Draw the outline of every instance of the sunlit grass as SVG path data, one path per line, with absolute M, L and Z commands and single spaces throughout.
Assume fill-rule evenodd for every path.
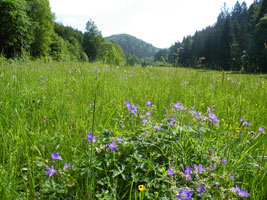
M 223 72 L 177 68 L 153 68 L 105 66 L 103 74 L 101 78 L 102 63 L 43 63 L 38 61 L 23 63 L 16 62 L 10 63 L 4 62 L 0 63 L 0 139 L 1 145 L 0 178 L 0 192 L 3 199 L 17 199 L 48 198 L 95 199 L 94 194 L 100 199 L 137 199 L 145 196 L 153 198 L 173 195 L 174 187 L 181 188 L 183 183 L 175 183 L 182 177 L 167 179 L 166 169 L 172 167 L 182 174 L 187 165 L 193 167 L 193 164 L 209 165 L 209 152 L 211 148 L 217 152 L 218 159 L 226 158 L 228 162 L 225 166 L 218 167 L 214 179 L 222 181 L 217 192 L 211 193 L 218 199 L 224 194 L 223 189 L 228 189 L 236 184 L 246 188 L 254 200 L 266 198 L 266 137 L 258 132 L 258 126 L 267 129 L 267 75 L 246 75 Z M 216 114 L 220 120 L 219 126 L 202 123 L 190 115 L 181 113 L 171 114 L 172 104 L 179 101 L 189 110 L 192 105 L 197 112 L 206 113 L 208 107 L 214 107 Z M 103 142 L 104 147 L 97 142 L 93 149 L 95 153 L 91 158 L 91 147 L 85 134 L 92 131 L 94 101 L 97 83 L 99 83 L 97 94 L 95 124 L 95 133 Z M 73 167 L 47 179 L 45 168 L 54 164 L 55 168 L 63 168 L 65 161 Z M 177 122 L 172 130 L 169 126 L 158 135 L 153 128 L 157 123 L 168 124 L 168 120 L 175 115 Z M 120 136 L 128 143 L 122 143 L 115 152 L 107 151 L 108 142 Z M 141 112 L 139 116 L 131 115 L 125 107 L 124 101 L 135 103 Z M 51 161 L 51 152 L 59 152 L 63 159 L 63 163 Z M 147 112 L 151 112 L 151 119 L 147 125 L 143 125 L 141 119 Z M 139 195 L 138 185 L 146 185 L 146 195 Z M 241 126 L 240 117 L 250 122 L 252 126 Z M 234 173 L 236 182 L 231 184 L 228 173 Z M 146 101 L 150 101 L 154 104 L 148 110 Z M 157 148 L 161 152 L 159 157 L 153 153 Z M 150 148 L 142 141 L 158 147 Z M 125 166 L 125 174 L 117 174 Z M 162 184 L 162 188 L 156 188 L 155 183 Z M 191 127 L 194 131 L 188 131 L 185 125 Z M 103 132 L 110 136 L 105 139 Z M 191 183 L 183 182 L 189 187 Z M 254 130 L 255 136 L 249 132 Z M 210 185 L 212 179 L 208 176 Z M 142 165 L 146 170 L 142 171 Z M 63 172 L 69 175 L 64 176 Z

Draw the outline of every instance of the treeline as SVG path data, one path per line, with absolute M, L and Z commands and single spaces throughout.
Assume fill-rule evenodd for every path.
M 194 35 L 185 37 L 182 42 L 177 42 L 168 49 L 161 50 L 156 54 L 155 59 L 157 61 L 165 61 L 177 66 L 182 65 L 186 67 L 205 67 L 211 69 L 236 70 L 250 72 L 267 72 L 267 0 L 256 1 L 248 8 L 245 2 L 241 4 L 237 2 L 232 10 L 228 9 L 225 4 L 220 13 L 215 24 L 206 28 L 201 31 L 197 31 Z
M 119 65 L 124 64 L 125 60 L 124 52 L 118 44 L 114 42 L 110 42 L 103 38 L 97 27 L 92 20 L 89 20 L 86 25 L 86 31 L 83 33 L 70 27 L 66 27 L 60 24 L 54 23 L 54 17 L 50 10 L 49 0 L 0 0 L 0 54 L 8 58 L 20 58 L 29 57 L 34 59 L 41 58 L 63 61 L 75 60 L 78 61 L 96 61 L 100 60 L 106 63 Z

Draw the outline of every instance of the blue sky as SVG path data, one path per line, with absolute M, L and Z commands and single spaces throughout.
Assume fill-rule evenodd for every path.
M 154 45 L 155 46 L 161 48 L 165 48 L 169 47 L 177 41 L 181 41 L 185 36 L 194 34 L 196 30 L 199 30 L 215 23 L 222 7 L 225 1 L 229 8 L 231 8 L 235 5 L 236 0 L 50 0 L 50 4 L 52 11 L 56 17 L 56 21 L 80 30 L 84 31 L 86 23 L 90 18 L 94 21 L 104 37 L 115 34 L 126 33 L 134 36 Z M 246 0 L 248 7 L 255 0 Z

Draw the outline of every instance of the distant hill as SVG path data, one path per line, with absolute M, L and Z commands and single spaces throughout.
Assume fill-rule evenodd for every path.
M 105 38 L 109 41 L 114 41 L 118 43 L 127 55 L 128 54 L 135 55 L 136 57 L 141 58 L 150 57 L 154 57 L 155 55 L 159 50 L 159 49 L 150 44 L 147 43 L 142 40 L 130 35 L 126 34 L 116 34 Z

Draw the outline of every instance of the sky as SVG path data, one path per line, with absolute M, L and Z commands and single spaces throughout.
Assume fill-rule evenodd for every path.
M 86 22 L 90 19 L 93 20 L 104 37 L 116 34 L 126 33 L 132 35 L 149 43 L 159 48 L 167 48 L 178 41 L 182 41 L 184 36 L 193 35 L 195 32 L 215 23 L 222 7 L 225 1 L 227 7 L 232 8 L 235 4 L 237 0 L 49 0 L 52 12 L 56 15 L 56 22 L 59 22 L 66 26 L 70 26 L 81 31 L 85 31 Z M 246 0 L 247 6 L 249 6 L 255 0 Z

